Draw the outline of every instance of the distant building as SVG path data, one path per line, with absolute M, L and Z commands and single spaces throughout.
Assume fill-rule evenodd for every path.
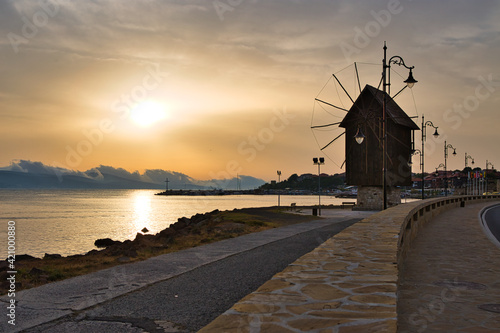
M 412 178 L 412 187 L 415 188 L 421 188 L 422 182 L 422 178 L 419 178 L 416 177 Z

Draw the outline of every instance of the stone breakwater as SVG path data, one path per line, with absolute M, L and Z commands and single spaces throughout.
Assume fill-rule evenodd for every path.
M 337 332 L 341 333 L 356 332 L 396 332 L 398 324 L 397 311 L 397 296 L 399 271 L 414 238 L 420 229 L 433 217 L 445 210 L 458 207 L 471 201 L 484 200 L 498 200 L 499 196 L 476 197 L 475 196 L 432 199 L 397 206 L 373 215 L 359 222 L 328 240 L 313 251 L 300 258 L 255 291 L 242 299 L 231 308 L 200 331 L 204 333 L 213 332 L 241 333 L 258 331 L 263 332 Z

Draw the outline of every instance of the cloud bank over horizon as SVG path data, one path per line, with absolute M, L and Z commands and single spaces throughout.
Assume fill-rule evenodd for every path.
M 198 180 L 179 172 L 156 169 L 150 169 L 146 170 L 142 173 L 135 171 L 131 172 L 124 169 L 101 165 L 83 172 L 46 165 L 40 162 L 34 162 L 26 160 L 14 160 L 8 166 L 0 167 L 0 171 L 8 171 L 25 174 L 36 175 L 53 176 L 61 182 L 69 176 L 79 177 L 97 182 L 104 185 L 108 182 L 108 178 L 112 175 L 113 181 L 117 182 L 114 178 L 140 183 L 146 186 L 148 184 L 155 188 L 165 188 L 165 182 L 168 178 L 169 189 L 236 189 L 238 181 L 241 189 L 253 189 L 265 183 L 265 181 L 251 176 L 241 175 L 237 178 L 202 180 Z M 25 184 L 20 187 L 25 187 L 29 184 Z M 0 188 L 2 184 L 0 180 Z

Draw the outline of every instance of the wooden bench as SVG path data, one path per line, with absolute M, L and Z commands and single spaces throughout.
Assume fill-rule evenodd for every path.
M 357 204 L 354 202 L 342 202 L 341 208 L 344 209 L 346 207 L 351 207 L 351 208 L 355 206 Z

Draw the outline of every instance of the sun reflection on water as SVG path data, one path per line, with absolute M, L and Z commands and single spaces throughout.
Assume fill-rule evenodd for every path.
M 147 193 L 135 193 L 134 200 L 134 208 L 133 223 L 135 227 L 135 230 L 140 231 L 145 227 L 149 229 L 151 228 L 151 214 L 152 210 L 151 205 L 151 195 Z

